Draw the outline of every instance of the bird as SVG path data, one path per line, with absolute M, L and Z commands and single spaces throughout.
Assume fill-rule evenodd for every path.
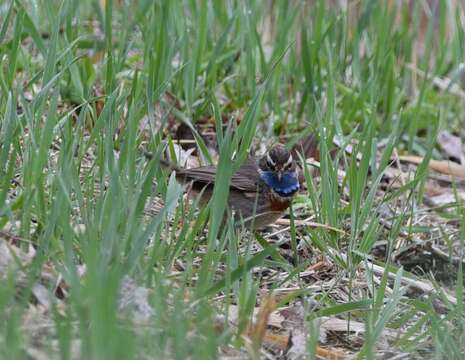
M 299 180 L 299 170 L 296 161 L 290 151 L 280 142 L 272 146 L 263 156 L 249 156 L 232 176 L 227 203 L 229 210 L 226 214 L 231 214 L 238 226 L 242 224 L 246 227 L 251 227 L 255 230 L 261 230 L 283 216 L 285 212 L 291 205 L 294 198 L 301 186 Z M 216 167 L 212 165 L 192 168 L 184 168 L 160 158 L 160 165 L 176 172 L 176 179 L 183 184 L 190 184 L 192 190 L 200 196 L 200 204 L 206 204 L 212 196 L 216 175 L 217 177 Z

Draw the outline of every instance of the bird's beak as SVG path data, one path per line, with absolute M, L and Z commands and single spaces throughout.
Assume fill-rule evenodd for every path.
M 278 177 L 278 181 L 281 181 L 282 177 L 282 175 L 283 175 L 281 171 L 278 171 L 277 176 Z

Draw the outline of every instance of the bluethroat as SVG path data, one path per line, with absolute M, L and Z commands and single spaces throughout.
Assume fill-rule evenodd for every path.
M 229 213 L 233 214 L 236 224 L 253 225 L 253 229 L 260 229 L 274 222 L 284 214 L 291 204 L 294 197 L 300 188 L 297 164 L 291 153 L 281 144 L 277 144 L 260 157 L 249 157 L 233 175 L 231 179 L 229 196 L 228 201 Z M 176 177 L 179 182 L 191 185 L 194 192 L 200 194 L 200 202 L 204 204 L 209 201 L 213 193 L 213 188 L 216 175 L 216 166 L 205 166 L 194 168 L 180 168 L 161 159 L 162 165 L 176 171 Z

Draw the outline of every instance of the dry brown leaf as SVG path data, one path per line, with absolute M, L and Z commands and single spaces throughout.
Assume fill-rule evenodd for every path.
M 249 336 L 252 340 L 253 345 L 255 353 L 258 354 L 263 342 L 266 333 L 269 320 L 271 313 L 275 310 L 276 304 L 274 297 L 271 293 L 262 298 L 257 317 L 255 324 L 248 330 Z
M 326 266 L 326 262 L 322 260 L 310 266 L 307 270 L 308 271 L 316 272 L 325 267 Z
M 307 358 L 308 354 L 307 344 L 308 330 L 304 323 L 305 315 L 305 311 L 304 307 L 301 303 L 297 303 L 289 307 L 280 311 L 281 316 L 283 316 L 285 320 L 283 323 L 284 328 L 291 332 L 290 345 L 286 353 L 286 358 L 291 359 L 303 359 Z M 347 356 L 339 351 L 328 347 L 324 348 L 317 346 L 316 352 L 319 358 L 339 360 L 347 359 Z M 325 343 L 327 338 L 327 333 L 328 329 L 324 326 L 325 322 L 329 322 L 329 325 L 333 325 L 332 328 L 335 328 L 334 324 L 327 318 L 317 319 L 319 326 L 319 341 Z M 345 331 L 347 330 L 347 325 L 346 326 Z
M 104 90 L 100 85 L 96 85 L 95 87 L 94 85 L 94 95 L 96 99 L 95 104 L 96 113 L 96 117 L 98 118 L 102 112 L 105 105 L 105 94 Z M 98 53 L 92 57 L 92 62 L 95 63 L 99 62 L 103 57 L 103 55 L 99 58 L 97 54 L 100 54 Z
M 345 360 L 349 358 L 344 354 L 334 349 L 317 347 L 317 354 L 318 356 L 324 358 L 322 359 L 335 360 Z
M 365 324 L 354 320 L 350 320 L 350 321 L 333 317 L 321 317 L 321 327 L 327 331 L 340 332 L 353 332 L 357 334 L 365 332 Z
M 97 51 L 93 52 L 90 52 L 89 55 L 90 62 L 93 64 L 96 64 L 100 62 L 104 59 L 105 53 L 102 51 Z
M 463 151 L 463 146 L 461 138 L 457 136 L 450 133 L 449 131 L 443 130 L 439 134 L 437 139 L 438 143 L 447 155 L 451 158 L 457 159 L 461 163 L 459 164 L 465 165 L 465 159 Z
M 433 197 L 445 194 L 445 193 L 449 192 L 450 188 L 451 187 L 443 187 L 439 185 L 439 184 L 436 180 L 432 179 L 428 179 L 425 183 L 425 187 L 424 188 L 425 194 L 431 197 Z
M 289 345 L 289 334 L 287 333 L 282 334 L 278 334 L 268 331 L 266 331 L 264 335 L 263 341 L 269 346 L 283 351 L 287 349 Z
M 425 198 L 425 204 L 432 207 L 436 207 L 454 203 L 457 201 L 457 197 L 462 200 L 465 200 L 465 191 L 460 191 L 456 194 L 451 192 L 438 195 Z
M 442 160 L 430 160 L 429 164 L 429 168 L 438 172 L 456 177 L 465 180 L 465 166 L 456 163 L 451 161 L 446 160 L 440 161 Z M 423 161 L 423 157 L 410 155 L 403 156 L 399 156 L 399 160 L 410 163 L 418 165 Z
M 306 330 L 304 324 L 304 312 L 303 307 L 300 303 L 282 310 L 272 310 L 276 307 L 274 296 L 267 296 L 262 302 L 261 306 L 254 309 L 253 317 L 255 325 L 251 327 L 247 333 L 253 339 L 256 334 L 260 334 L 263 343 L 270 347 L 284 351 L 286 351 L 286 358 L 291 359 L 296 359 L 305 358 L 307 354 L 306 337 Z M 339 331 L 342 327 L 341 322 L 344 322 L 345 326 L 343 331 L 347 331 L 347 321 L 327 318 L 322 318 L 320 333 L 320 341 L 325 340 L 327 330 Z M 337 350 L 317 346 L 317 354 L 320 358 L 340 360 L 347 359 L 346 355 Z M 237 324 L 239 311 L 237 306 L 231 305 L 229 309 L 228 317 L 231 323 Z M 360 332 L 360 324 L 352 325 L 349 331 Z M 271 331 L 270 326 L 280 331 L 279 333 Z M 221 332 L 223 328 L 221 324 L 218 328 Z M 219 319 L 218 324 L 222 323 L 223 319 Z

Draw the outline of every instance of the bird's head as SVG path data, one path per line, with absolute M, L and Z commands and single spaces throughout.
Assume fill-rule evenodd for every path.
M 299 184 L 297 174 L 297 165 L 291 153 L 281 144 L 278 144 L 274 146 L 261 157 L 259 161 L 260 174 L 264 182 L 280 195 L 285 196 L 293 195 L 299 188 Z
M 296 169 L 296 163 L 291 154 L 282 144 L 278 144 L 274 146 L 262 156 L 259 162 L 259 166 L 261 171 L 268 172 L 272 172 L 276 175 L 279 180 L 287 173 L 295 173 Z

